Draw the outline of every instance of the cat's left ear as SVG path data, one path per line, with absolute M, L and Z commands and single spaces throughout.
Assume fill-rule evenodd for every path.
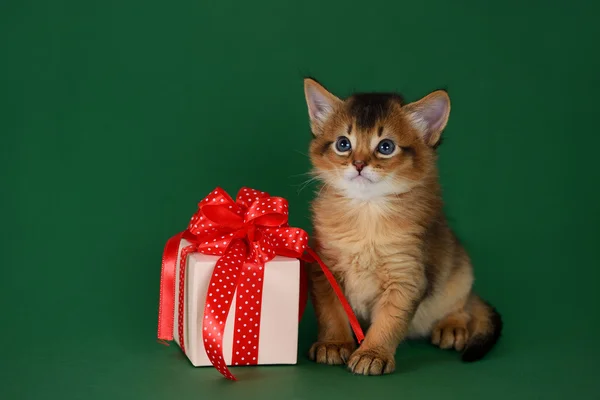
M 321 135 L 324 124 L 342 102 L 339 98 L 334 95 L 313 79 L 307 78 L 304 81 L 304 89 L 312 131 L 315 136 Z
M 425 143 L 432 147 L 436 147 L 440 141 L 441 134 L 447 124 L 450 112 L 450 100 L 446 91 L 442 90 L 438 90 L 431 93 L 420 100 L 404 105 L 403 109 L 410 121 L 418 130 Z

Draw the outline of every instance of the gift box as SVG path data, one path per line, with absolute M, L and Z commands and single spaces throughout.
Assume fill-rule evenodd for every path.
M 257 278 L 258 274 L 247 267 L 239 275 L 240 285 L 235 288 L 231 308 L 226 320 L 215 320 L 216 323 L 225 325 L 222 343 L 222 349 L 226 365 L 244 365 L 297 364 L 297 350 L 300 301 L 300 260 L 292 258 L 277 256 L 264 265 L 264 274 L 262 278 Z M 194 366 L 211 366 L 212 364 L 204 347 L 202 335 L 204 316 L 205 301 L 211 301 L 213 296 L 207 296 L 210 282 L 218 257 L 197 253 L 193 253 L 188 256 L 183 301 L 183 338 L 176 329 L 173 340 L 181 347 L 186 349 L 185 353 Z M 211 311 L 224 315 L 226 303 L 217 301 Z M 180 259 L 182 250 L 191 244 L 187 241 L 182 239 L 178 253 Z M 176 292 L 175 319 L 179 319 L 179 296 Z M 215 289 L 214 295 L 218 297 L 221 290 L 231 290 L 230 285 Z M 262 289 L 251 291 L 258 284 L 253 281 L 263 282 Z M 176 274 L 177 280 L 175 286 L 178 292 L 180 274 Z M 211 324 L 206 324 L 207 331 L 214 328 Z M 209 343 L 209 350 L 217 347 Z
M 212 365 L 228 379 L 235 380 L 227 366 L 234 366 L 276 364 L 295 364 L 297 360 L 298 326 L 307 298 L 306 276 L 301 262 L 318 263 L 345 310 L 359 343 L 365 338 L 357 320 L 331 272 L 308 245 L 308 236 L 305 230 L 288 226 L 288 205 L 285 199 L 252 189 L 242 188 L 234 201 L 222 188 L 217 188 L 201 201 L 187 228 L 168 240 L 163 253 L 160 286 L 158 338 L 163 343 L 174 340 L 195 367 Z

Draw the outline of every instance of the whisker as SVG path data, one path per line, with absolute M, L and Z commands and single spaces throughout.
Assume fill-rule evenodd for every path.
M 317 195 L 317 197 L 320 197 L 321 194 L 324 189 L 329 187 L 330 185 L 328 183 L 324 182 L 319 191 Z
M 288 178 L 300 177 L 301 176 L 313 175 L 316 174 L 312 171 L 307 171 L 309 172 L 299 173 L 301 174 L 296 174 L 288 176 Z
M 319 178 L 316 176 L 313 177 L 305 181 L 301 184 L 298 186 L 300 186 L 298 190 L 297 191 L 298 194 L 303 190 L 309 185 L 313 182 L 317 180 Z
M 309 155 L 300 151 L 296 149 L 294 149 L 294 153 L 295 152 L 308 158 L 309 158 Z

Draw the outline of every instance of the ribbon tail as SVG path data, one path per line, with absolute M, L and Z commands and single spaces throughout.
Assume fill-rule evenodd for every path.
M 223 348 L 223 340 L 225 325 L 239 280 L 239 274 L 244 262 L 246 249 L 243 242 L 237 240 L 217 262 L 211 278 L 205 304 L 202 328 L 202 336 L 207 356 L 215 368 L 228 379 L 235 381 L 235 377 L 228 368 L 224 359 Z
M 349 320 L 349 322 L 359 344 L 364 340 L 364 334 L 360 325 L 350 305 L 346 299 L 334 276 L 317 254 L 308 246 L 307 251 L 308 257 L 304 259 L 309 262 L 317 262 L 319 265 L 341 303 Z
M 181 239 L 184 233 L 182 232 L 168 239 L 163 254 L 161 271 L 159 303 L 158 324 L 158 331 L 157 335 L 160 343 L 165 344 L 169 341 L 173 341 L 174 320 L 176 269 L 177 257 Z

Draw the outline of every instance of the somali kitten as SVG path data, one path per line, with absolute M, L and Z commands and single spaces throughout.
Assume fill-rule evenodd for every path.
M 436 162 L 436 150 L 449 117 L 450 101 L 446 91 L 436 91 L 416 102 L 405 104 L 399 95 L 380 93 L 356 94 L 344 100 L 333 95 L 313 79 L 306 79 L 304 85 L 313 138 L 309 148 L 314 173 L 323 185 L 312 205 L 315 244 L 319 254 L 335 275 L 355 313 L 368 329 L 364 342 L 357 348 L 346 315 L 319 268 L 311 268 L 311 294 L 318 322 L 318 341 L 310 348 L 309 357 L 319 363 L 346 364 L 352 373 L 378 376 L 395 370 L 394 356 L 398 345 L 406 338 L 429 338 L 434 345 L 462 352 L 462 361 L 479 360 L 494 346 L 502 331 L 502 319 L 495 309 L 472 292 L 473 269 L 468 255 L 450 228 L 444 215 Z

